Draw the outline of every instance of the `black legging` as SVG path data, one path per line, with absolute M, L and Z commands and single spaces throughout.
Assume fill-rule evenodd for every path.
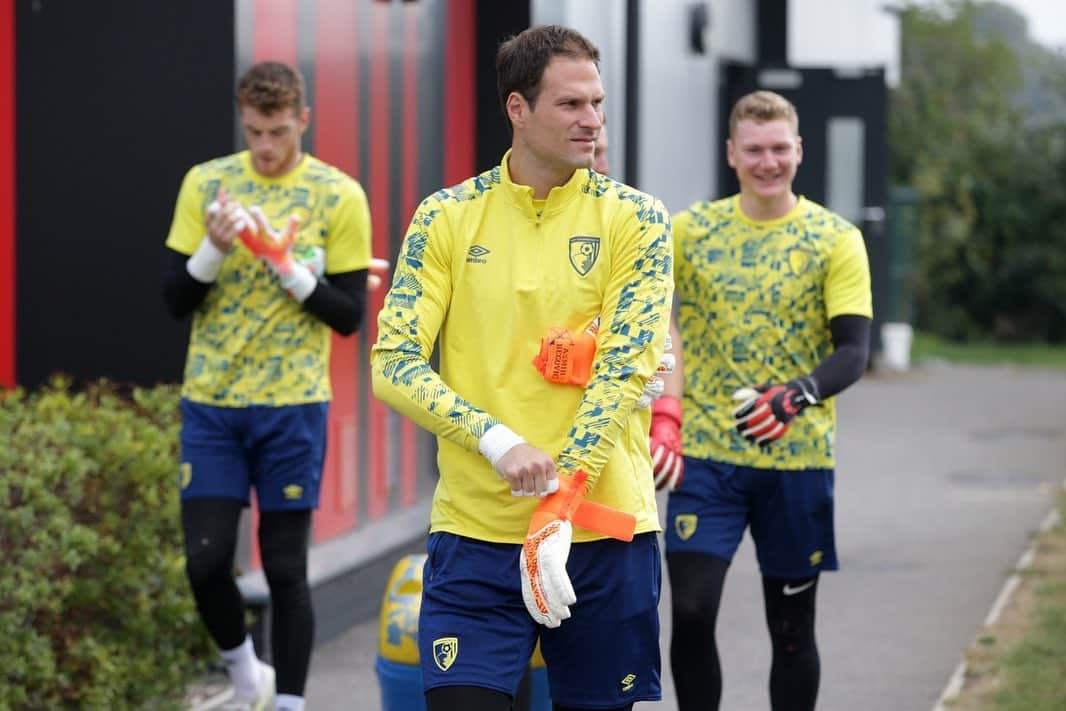
M 717 557 L 695 553 L 670 553 L 666 556 L 671 588 L 672 616 L 671 665 L 680 711 L 715 711 L 720 705 L 722 682 L 715 630 L 722 592 L 729 563 Z M 820 674 L 820 663 L 814 635 L 814 618 L 817 576 L 799 579 L 762 578 L 766 619 L 772 642 L 773 655 L 770 678 L 771 708 L 775 711 L 811 711 L 815 706 Z
M 276 669 L 278 693 L 303 696 L 309 667 L 314 635 L 314 621 L 310 590 L 307 580 L 307 556 L 310 539 L 311 511 L 262 512 L 258 533 L 263 566 L 271 597 L 271 644 L 272 660 Z M 233 499 L 205 498 L 182 501 L 182 523 L 185 536 L 186 570 L 201 619 L 220 649 L 232 649 L 242 644 L 247 635 L 245 624 L 245 606 L 234 576 L 234 557 L 242 503 Z
M 513 700 L 511 696 L 495 690 L 473 686 L 447 686 L 435 688 L 426 693 L 427 711 L 469 711 L 473 709 L 480 711 L 513 711 Z M 553 711 L 582 711 L 577 707 L 572 707 L 553 704 Z M 633 703 L 613 709 L 602 709 L 598 711 L 631 711 Z

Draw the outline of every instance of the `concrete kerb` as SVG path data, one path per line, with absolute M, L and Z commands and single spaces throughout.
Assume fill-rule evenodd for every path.
M 982 625 L 985 628 L 995 625 L 1015 592 L 1021 583 L 1021 575 L 1032 565 L 1038 543 L 1038 536 L 1034 536 L 1003 585 Z M 960 695 L 963 689 L 967 672 L 967 664 L 965 654 L 949 678 L 932 711 L 949 711 L 947 704 Z M 1060 519 L 1057 501 L 1044 518 L 1038 529 L 1039 534 L 1046 533 L 1058 524 Z M 1066 491 L 1066 479 L 1060 487 Z

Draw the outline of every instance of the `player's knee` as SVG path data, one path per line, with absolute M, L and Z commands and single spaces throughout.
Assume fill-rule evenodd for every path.
M 301 552 L 292 554 L 279 554 L 263 560 L 263 569 L 273 599 L 277 602 L 283 601 L 293 605 L 311 597 L 306 572 L 306 557 Z
M 671 601 L 674 632 L 687 629 L 694 630 L 702 630 L 708 628 L 713 628 L 715 620 L 715 612 L 704 598 L 693 596 L 684 596 L 679 598 L 675 596 Z
M 770 634 L 775 652 L 786 655 L 799 655 L 808 653 L 815 645 L 813 615 L 807 611 L 793 608 L 782 610 L 769 621 Z
M 186 573 L 191 585 L 195 588 L 203 586 L 220 576 L 227 576 L 232 575 L 230 555 L 225 546 L 212 544 L 207 538 L 195 544 L 186 547 Z

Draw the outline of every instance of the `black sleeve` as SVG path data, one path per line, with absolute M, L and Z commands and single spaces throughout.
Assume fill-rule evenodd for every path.
M 304 309 L 318 318 L 342 336 L 349 336 L 357 330 L 362 322 L 366 300 L 366 285 L 368 269 L 327 275 L 328 282 L 319 282 L 303 304 Z
M 200 282 L 192 277 L 188 272 L 186 266 L 189 256 L 178 251 L 168 248 L 169 256 L 167 269 L 164 276 L 163 285 L 163 296 L 169 313 L 176 319 L 182 319 L 197 308 L 203 300 L 212 284 Z
M 856 315 L 841 315 L 830 320 L 829 324 L 834 350 L 811 374 L 817 386 L 819 399 L 824 399 L 837 394 L 859 380 L 866 368 L 869 355 L 869 341 L 872 319 Z

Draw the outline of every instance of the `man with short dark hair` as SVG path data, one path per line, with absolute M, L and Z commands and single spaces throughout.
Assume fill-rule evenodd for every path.
M 718 709 L 722 682 L 714 630 L 726 571 L 746 529 L 750 527 L 761 569 L 766 617 L 772 644 L 770 694 L 773 711 L 810 711 L 815 705 L 821 672 L 813 625 L 819 572 L 837 570 L 833 513 L 835 415 L 832 397 L 858 380 L 865 369 L 872 312 L 868 260 L 860 230 L 825 208 L 792 192 L 792 182 L 803 156 L 795 107 L 780 95 L 762 90 L 741 98 L 732 109 L 726 152 L 740 184 L 739 194 L 721 200 L 700 202 L 674 216 L 675 276 L 679 307 L 671 327 L 673 344 L 680 344 L 676 371 L 665 376 L 666 394 L 653 405 L 651 441 L 657 483 L 670 490 L 665 538 L 672 599 L 671 665 L 681 711 Z
M 539 637 L 555 709 L 630 709 L 634 702 L 660 698 L 658 521 L 647 441 L 648 410 L 636 407 L 663 353 L 672 288 L 669 219 L 660 201 L 591 170 L 604 95 L 598 69 L 598 49 L 579 33 L 556 25 L 528 29 L 501 45 L 497 57 L 498 95 L 512 130 L 512 146 L 497 167 L 425 199 L 416 211 L 398 259 L 399 267 L 379 318 L 379 337 L 371 357 L 375 395 L 438 436 L 440 478 L 434 497 L 419 626 L 419 648 L 428 708 L 432 711 L 506 711 L 512 700 Z M 429 363 L 439 338 L 440 371 Z
M 167 242 L 171 263 L 164 280 L 164 298 L 174 318 L 194 314 L 182 391 L 181 504 L 188 576 L 201 618 L 222 653 L 234 688 L 227 708 L 265 710 L 277 691 L 276 710 L 301 711 L 314 636 L 313 612 L 306 572 L 312 510 L 318 506 L 320 478 L 325 454 L 328 405 L 331 398 L 329 359 L 332 331 L 346 336 L 356 332 L 363 317 L 370 259 L 371 228 L 366 198 L 360 185 L 339 170 L 301 151 L 301 139 L 310 117 L 299 72 L 282 63 L 265 62 L 252 66 L 239 82 L 237 102 L 247 150 L 193 167 L 184 178 Z M 262 563 L 270 591 L 272 668 L 258 660 L 245 628 L 245 606 L 232 574 L 239 520 L 253 486 L 261 515 L 258 533 Z

